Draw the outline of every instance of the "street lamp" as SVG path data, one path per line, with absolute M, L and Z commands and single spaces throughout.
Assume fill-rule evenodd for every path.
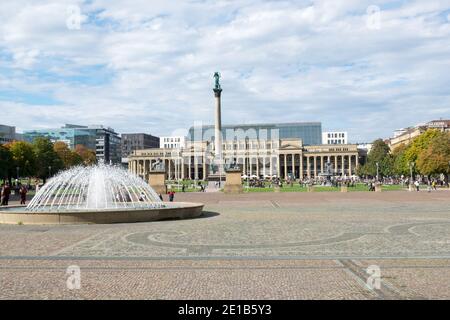
M 409 164 L 410 172 L 410 176 L 409 191 L 413 191 L 413 172 L 414 162 L 411 161 Z
M 50 166 L 48 167 L 49 171 L 49 178 L 51 175 L 51 171 L 52 167 Z
M 19 179 L 19 173 L 20 167 L 17 166 L 16 169 L 16 174 L 17 172 L 16 178 Z
M 379 164 L 380 163 L 376 162 L 376 171 L 377 169 L 376 174 L 376 180 L 379 181 Z

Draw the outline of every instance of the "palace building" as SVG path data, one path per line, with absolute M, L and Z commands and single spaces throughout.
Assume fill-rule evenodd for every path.
M 223 180 L 225 168 L 240 166 L 244 175 L 257 178 L 276 177 L 287 179 L 295 179 L 316 178 L 326 173 L 327 163 L 331 164 L 331 175 L 348 176 L 354 175 L 360 161 L 357 144 L 322 144 L 322 128 L 320 122 L 304 122 L 230 125 L 221 126 L 221 97 L 222 89 L 219 82 L 220 75 L 217 71 L 214 75 L 216 85 L 213 89 L 215 100 L 215 126 L 193 126 L 190 130 L 183 148 L 157 148 L 134 151 L 129 157 L 129 170 L 147 180 L 154 163 L 163 161 L 166 174 L 169 180 L 189 179 L 212 180 Z
M 245 137 L 230 140 L 224 139 L 222 143 L 222 153 L 223 163 L 225 167 L 236 164 L 241 167 L 244 175 L 260 177 L 301 178 L 313 178 L 318 177 L 320 173 L 325 173 L 326 163 L 330 163 L 334 175 L 352 176 L 359 164 L 357 144 L 335 145 L 304 145 L 302 137 L 292 138 L 265 139 Z M 130 156 L 129 169 L 146 180 L 154 162 L 160 159 L 164 162 L 168 180 L 189 179 L 206 179 L 217 174 L 217 169 L 215 165 L 215 156 L 214 137 L 210 140 L 196 141 L 188 140 L 184 149 L 165 148 L 137 150 Z

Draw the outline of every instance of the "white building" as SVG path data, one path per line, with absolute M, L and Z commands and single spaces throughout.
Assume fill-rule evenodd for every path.
M 169 137 L 160 137 L 160 148 L 169 149 L 180 149 L 185 148 L 186 141 L 186 137 L 182 136 L 171 136 Z
M 334 131 L 336 132 L 323 132 L 322 135 L 322 144 L 347 144 L 348 142 L 348 136 L 347 132 L 339 131 L 340 132 Z

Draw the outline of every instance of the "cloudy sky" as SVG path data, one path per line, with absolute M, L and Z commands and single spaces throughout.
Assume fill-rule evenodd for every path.
M 196 121 L 213 124 L 214 106 L 212 87 L 214 71 L 221 71 L 223 92 L 223 123 L 321 121 L 324 130 L 348 130 L 352 142 L 370 141 L 376 138 L 391 136 L 393 129 L 441 118 L 450 118 L 450 1 L 365 1 L 343 0 L 325 1 L 199 0 L 168 1 L 145 0 L 16 0 L 0 2 L 0 123 L 16 126 L 19 131 L 38 128 L 59 127 L 65 123 L 88 124 L 101 124 L 115 128 L 119 132 L 145 132 L 158 135 L 167 135 L 177 130 L 186 129 Z

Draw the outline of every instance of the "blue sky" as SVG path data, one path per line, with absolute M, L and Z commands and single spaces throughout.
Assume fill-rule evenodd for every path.
M 450 118 L 450 1 L 291 1 L 221 0 L 217 1 L 79 0 L 18 0 L 0 2 L 0 123 L 18 126 L 19 130 L 60 126 L 65 123 L 102 124 L 113 127 L 119 132 L 146 132 L 158 135 L 167 135 L 187 129 L 197 120 L 206 124 L 213 123 L 214 104 L 212 90 L 214 70 L 222 73 L 223 123 L 321 121 L 324 130 L 348 130 L 351 142 L 363 142 L 391 135 L 394 129 L 442 118 Z M 67 28 L 74 7 L 80 9 L 80 29 Z

